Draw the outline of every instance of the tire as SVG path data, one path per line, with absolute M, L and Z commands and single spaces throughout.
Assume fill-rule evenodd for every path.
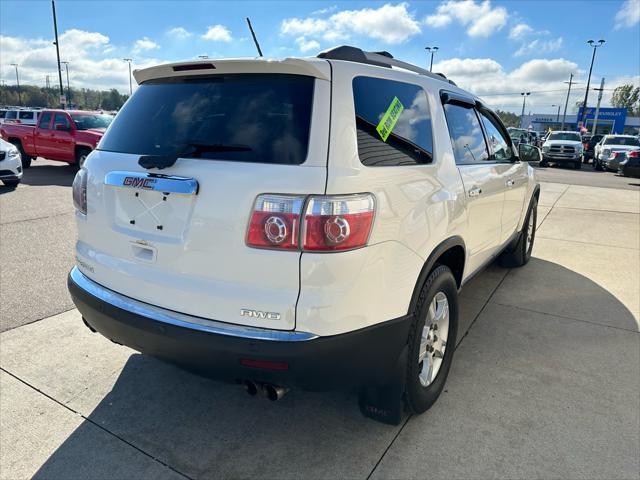
M 582 162 L 580 161 L 578 161 L 574 163 L 574 168 L 579 170 L 580 168 L 581 170 Z
M 599 160 L 595 160 L 594 158 L 594 170 L 599 171 L 603 171 L 603 168 Z
M 454 353 L 458 322 L 458 304 L 457 285 L 453 274 L 449 268 L 439 264 L 430 274 L 421 290 L 409 336 L 405 391 L 405 406 L 408 411 L 415 414 L 423 413 L 435 403 L 444 388 Z M 435 370 L 429 376 L 429 370 L 424 361 L 419 362 L 421 347 L 427 349 L 422 351 L 425 359 L 430 359 Z M 442 333 L 445 324 L 447 333 L 439 338 L 436 332 Z M 433 325 L 440 326 L 440 331 L 429 328 Z M 430 322 L 435 316 L 436 322 Z M 429 339 L 427 345 L 424 341 Z M 442 355 L 438 356 L 439 351 Z
M 76 160 L 75 164 L 78 170 L 82 168 L 87 157 L 91 152 L 91 150 L 87 148 L 81 148 L 77 150 L 76 155 Z
M 20 182 L 20 180 L 4 180 L 2 181 L 6 187 L 13 188 L 17 187 Z
M 19 140 L 11 140 L 10 143 L 15 146 L 18 150 L 21 156 L 21 161 L 23 169 L 28 169 L 31 165 L 32 157 L 28 156 L 24 150 L 22 144 Z
M 537 212 L 537 199 L 533 197 L 525 223 L 516 243 L 515 247 L 502 253 L 497 260 L 502 267 L 511 268 L 520 267 L 526 264 L 530 260 L 536 232 Z
M 539 167 L 540 167 L 544 168 L 548 166 L 548 162 L 544 160 L 543 160 L 539 162 Z

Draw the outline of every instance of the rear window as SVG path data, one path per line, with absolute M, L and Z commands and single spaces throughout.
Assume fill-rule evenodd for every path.
M 233 75 L 163 79 L 143 83 L 122 108 L 99 144 L 99 150 L 146 155 L 178 155 L 182 152 L 188 152 L 190 157 L 276 164 L 302 164 L 306 159 L 309 139 L 314 81 L 312 77 L 289 75 Z M 188 148 L 196 144 L 198 149 Z
M 35 118 L 35 112 L 30 112 L 20 111 L 19 114 L 19 119 L 30 120 L 36 119 Z
M 605 145 L 614 145 L 635 146 L 640 146 L 640 143 L 637 138 L 629 137 L 607 137 L 604 142 Z
M 357 131 L 358 152 L 361 163 L 367 166 L 393 166 L 422 164 L 431 162 L 433 151 L 431 118 L 426 94 L 422 88 L 416 85 L 372 77 L 356 77 L 353 81 L 353 92 Z
M 15 111 L 8 111 L 5 118 L 8 119 L 16 119 L 17 117 L 17 112 Z

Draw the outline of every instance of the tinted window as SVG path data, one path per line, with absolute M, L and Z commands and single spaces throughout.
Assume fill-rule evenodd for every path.
M 494 160 L 499 161 L 510 161 L 513 156 L 513 152 L 499 126 L 493 118 L 484 114 L 483 112 L 479 112 L 483 122 L 487 136 L 487 140 L 493 151 Z
M 65 126 L 65 128 L 70 129 L 70 124 L 68 118 L 65 114 L 60 113 L 56 113 L 54 119 L 54 127 L 59 124 L 61 124 Z
M 433 153 L 431 120 L 426 94 L 421 87 L 405 83 L 370 77 L 356 77 L 353 81 L 353 90 L 357 132 L 358 152 L 361 162 L 368 166 L 390 166 L 422 164 L 431 162 Z M 377 129 L 386 113 L 393 105 L 400 113 L 394 116 L 396 121 L 385 140 Z
M 19 113 L 18 111 L 19 116 L 18 118 L 22 120 L 33 120 L 35 117 L 35 112 L 20 111 Z
M 8 119 L 16 119 L 17 117 L 17 112 L 15 111 L 8 111 L 5 118 Z
M 191 157 L 280 164 L 300 164 L 305 160 L 307 153 L 312 105 L 314 81 L 312 77 L 293 75 L 263 75 L 253 74 L 167 79 L 147 82 L 141 85 L 120 111 L 98 146 L 99 150 L 150 155 L 171 155 L 187 151 Z M 200 148 L 190 150 L 187 144 L 197 144 Z
M 96 129 L 107 128 L 113 120 L 113 117 L 109 115 L 89 115 L 83 114 L 79 115 L 77 114 L 75 115 L 71 115 L 77 129 L 80 130 Z
M 452 104 L 445 104 L 445 113 L 455 158 L 457 164 L 465 164 L 476 163 L 488 160 L 489 156 L 480 123 L 474 109 Z
M 40 118 L 39 125 L 40 130 L 41 129 L 50 129 L 49 125 L 51 120 L 52 114 L 51 112 L 43 112 Z
M 579 134 L 578 133 L 568 132 L 558 132 L 556 133 L 551 133 L 547 139 L 548 140 L 574 141 L 576 141 L 580 142 L 581 138 Z
M 604 145 L 616 145 L 635 146 L 639 146 L 640 144 L 637 138 L 629 137 L 610 137 L 604 140 Z
M 0 118 L 5 118 L 7 112 L 4 110 L 0 110 Z

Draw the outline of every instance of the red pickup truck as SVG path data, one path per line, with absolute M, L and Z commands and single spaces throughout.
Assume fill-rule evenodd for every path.
M 17 147 L 22 156 L 23 168 L 28 168 L 33 160 L 38 157 L 75 164 L 81 167 L 89 153 L 94 149 L 112 120 L 112 116 L 102 114 L 98 112 L 63 110 L 43 110 L 39 116 L 37 126 L 32 126 L 9 123 L 1 124 L 0 129 L 0 136 Z

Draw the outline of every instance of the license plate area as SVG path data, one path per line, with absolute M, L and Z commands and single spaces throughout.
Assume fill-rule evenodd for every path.
M 127 234 L 150 239 L 162 239 L 178 241 L 183 241 L 189 224 L 198 189 L 198 184 L 196 180 L 190 178 L 169 176 L 157 176 L 145 173 L 121 172 L 110 172 L 105 178 L 107 200 L 112 206 L 113 228 Z

